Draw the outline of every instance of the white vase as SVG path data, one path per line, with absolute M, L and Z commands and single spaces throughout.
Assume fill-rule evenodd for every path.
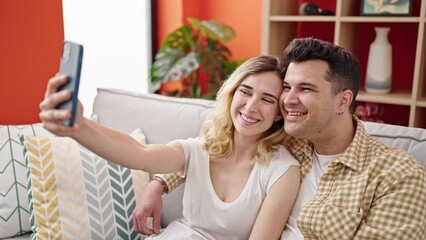
M 370 46 L 367 66 L 365 87 L 367 92 L 374 93 L 386 93 L 390 92 L 391 88 L 392 74 L 392 46 L 388 40 L 389 27 L 375 27 L 376 37 Z

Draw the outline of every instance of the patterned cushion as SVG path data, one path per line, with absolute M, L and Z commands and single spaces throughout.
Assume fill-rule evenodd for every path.
M 52 137 L 42 137 L 24 136 L 20 139 L 24 145 L 24 154 L 28 164 L 28 194 L 30 201 L 30 224 L 33 231 L 32 239 L 138 239 L 142 238 L 134 230 L 133 226 L 132 213 L 136 205 L 137 199 L 142 193 L 149 179 L 149 174 L 141 171 L 131 170 L 105 161 L 70 138 Z M 142 131 L 138 130 L 130 134 L 140 142 L 145 141 Z
M 29 206 L 27 194 L 27 181 L 25 160 L 23 154 L 23 146 L 19 140 L 19 135 L 24 134 L 29 135 L 54 136 L 40 125 L 42 124 L 29 124 L 27 125 L 1 125 L 0 128 L 0 239 L 20 235 L 30 231 L 29 222 Z

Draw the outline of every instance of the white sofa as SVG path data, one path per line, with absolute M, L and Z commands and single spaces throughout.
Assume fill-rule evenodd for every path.
M 208 100 L 175 98 L 151 94 L 144 94 L 114 89 L 99 89 L 93 108 L 93 119 L 104 125 L 129 133 L 138 128 L 142 130 L 145 135 L 147 143 L 165 143 L 173 139 L 193 137 L 197 135 L 201 124 L 207 113 L 213 106 L 214 102 Z M 29 239 L 30 235 L 24 232 L 29 230 L 28 221 L 28 206 L 24 205 L 29 202 L 19 198 L 19 205 L 10 197 L 12 189 L 20 189 L 18 191 L 26 191 L 24 183 L 28 177 L 15 174 L 7 174 L 9 168 L 13 165 L 25 168 L 23 164 L 11 164 L 22 160 L 22 146 L 17 139 L 19 134 L 28 134 L 48 136 L 53 136 L 48 132 L 43 130 L 39 124 L 29 124 L 16 126 L 0 126 L 0 238 Z M 405 149 L 412 154 L 426 167 L 426 129 L 414 128 L 384 124 L 365 122 L 367 131 L 386 143 Z M 164 206 L 161 224 L 166 225 L 172 220 L 181 216 L 182 186 L 172 193 L 164 195 Z M 18 221 L 18 227 L 12 231 L 9 226 L 11 221 Z M 16 214 L 17 209 L 21 209 L 18 218 L 12 219 L 12 215 Z M 121 239 L 116 236 L 111 239 Z M 17 204 L 19 207 L 12 210 Z

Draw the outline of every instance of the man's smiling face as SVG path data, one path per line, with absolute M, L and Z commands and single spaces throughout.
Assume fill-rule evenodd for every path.
M 284 89 L 280 97 L 280 104 L 281 112 L 285 120 L 284 128 L 287 133 L 298 138 L 304 138 L 311 141 L 315 139 L 320 139 L 325 137 L 333 131 L 327 131 L 334 128 L 333 121 L 336 116 L 338 101 L 336 94 L 333 93 L 331 83 L 325 79 L 329 68 L 327 62 L 320 60 L 310 60 L 302 62 L 293 62 L 289 64 L 284 80 Z

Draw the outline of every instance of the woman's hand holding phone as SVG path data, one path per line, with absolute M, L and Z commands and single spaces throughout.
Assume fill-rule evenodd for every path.
M 39 116 L 42 121 L 45 128 L 57 135 L 62 136 L 69 136 L 83 120 L 84 122 L 82 105 L 78 100 L 78 90 L 81 70 L 83 49 L 81 45 L 66 41 L 63 43 L 63 52 L 61 57 L 60 72 L 49 80 L 44 99 L 40 104 L 40 112 Z
M 69 136 L 81 125 L 84 120 L 83 115 L 83 108 L 80 102 L 77 99 L 76 109 L 76 113 L 74 125 L 71 127 L 63 124 L 63 121 L 70 119 L 71 115 L 70 111 L 66 109 L 58 109 L 57 106 L 62 103 L 70 100 L 72 96 L 71 91 L 66 89 L 62 90 L 59 90 L 68 80 L 67 76 L 58 74 L 50 79 L 49 79 L 45 94 L 45 98 L 43 99 L 39 106 L 40 110 L 39 116 L 42 122 L 44 127 L 51 132 L 59 136 Z
M 56 107 L 59 109 L 65 109 L 71 111 L 71 117 L 68 119 L 62 121 L 63 124 L 69 126 L 73 126 L 75 118 L 77 107 L 78 94 L 80 78 L 82 66 L 83 56 L 83 46 L 80 44 L 68 41 L 64 41 L 63 45 L 60 63 L 59 74 L 68 76 L 68 81 L 59 87 L 59 90 L 63 90 L 65 89 L 70 90 L 72 95 L 70 100 L 61 103 Z

